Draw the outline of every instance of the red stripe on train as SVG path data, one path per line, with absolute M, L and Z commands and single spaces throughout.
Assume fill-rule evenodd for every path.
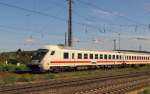
M 150 62 L 149 60 L 141 61 L 140 59 L 139 61 L 137 60 L 138 61 L 132 60 L 128 61 L 130 60 L 103 60 L 99 61 L 94 61 L 98 63 L 112 62 L 120 63 L 121 62 Z M 51 61 L 51 63 L 91 63 L 93 61 Z
M 51 61 L 51 63 L 91 63 L 91 61 Z

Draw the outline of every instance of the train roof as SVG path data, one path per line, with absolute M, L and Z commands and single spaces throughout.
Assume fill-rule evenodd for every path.
M 150 54 L 150 52 L 146 51 L 142 51 L 132 50 L 99 50 L 95 49 L 83 48 L 78 48 L 65 46 L 59 45 L 48 45 L 44 47 L 47 49 L 53 49 L 60 50 L 58 49 L 71 50 L 77 50 L 81 51 L 79 50 L 84 51 L 99 51 L 109 53 L 107 52 L 116 53 L 121 53 L 134 54 Z
M 124 53 L 132 53 L 137 54 L 135 53 L 140 54 L 150 54 L 150 52 L 149 51 L 145 51 L 135 50 L 114 50 L 116 51 Z
M 44 47 L 48 48 L 46 49 L 51 49 L 51 48 L 55 49 L 59 49 L 70 50 L 75 50 L 88 51 L 96 51 L 109 52 L 116 52 L 118 51 L 108 50 L 100 50 L 96 49 L 82 48 L 78 48 L 65 46 L 53 45 L 48 45 Z

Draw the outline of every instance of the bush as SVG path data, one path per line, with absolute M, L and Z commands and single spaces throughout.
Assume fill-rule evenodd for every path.
M 18 61 L 14 59 L 9 59 L 8 62 L 8 64 L 17 64 Z
M 29 70 L 29 67 L 25 66 L 27 65 L 21 64 L 20 66 L 16 66 L 15 72 L 16 71 L 24 71 Z
M 25 71 L 30 69 L 25 65 L 22 64 L 19 66 L 11 64 L 0 64 L 0 71 L 5 72 L 6 71 L 10 72 L 21 71 Z

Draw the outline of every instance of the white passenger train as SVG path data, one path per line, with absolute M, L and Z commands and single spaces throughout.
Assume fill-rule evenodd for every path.
M 96 67 L 100 67 L 106 65 L 115 66 L 124 64 L 127 65 L 135 65 L 150 64 L 150 54 L 144 53 L 132 53 L 128 52 L 112 51 L 101 51 L 85 49 L 78 49 L 70 47 L 60 46 L 54 45 L 50 45 L 43 48 L 44 49 L 39 49 L 33 53 L 32 60 L 29 66 L 38 66 L 40 69 L 45 71 L 50 70 L 54 70 L 72 68 L 85 68 Z

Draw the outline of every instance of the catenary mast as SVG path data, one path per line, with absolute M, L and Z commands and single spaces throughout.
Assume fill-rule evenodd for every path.
M 70 48 L 73 44 L 72 43 L 72 0 L 68 0 L 69 8 L 69 15 L 68 19 L 69 17 L 68 22 L 68 45 Z

